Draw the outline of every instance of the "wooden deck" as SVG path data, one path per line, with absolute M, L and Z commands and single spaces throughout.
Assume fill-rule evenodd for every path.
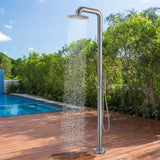
M 91 110 L 89 111 L 79 111 L 57 112 L 38 114 L 14 117 L 0 118 L 0 160 L 120 160 L 160 160 L 160 121 L 151 120 L 138 117 L 123 115 L 116 113 L 111 113 L 111 129 L 108 135 L 104 133 L 103 140 L 103 147 L 107 149 L 105 154 L 97 155 L 93 153 L 93 149 L 97 144 L 97 137 L 96 110 Z

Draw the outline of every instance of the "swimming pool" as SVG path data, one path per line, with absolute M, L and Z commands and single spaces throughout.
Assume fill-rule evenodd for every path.
M 24 98 L 23 98 L 16 96 L 5 94 L 0 94 L 0 117 L 15 116 L 29 114 L 41 113 L 46 112 L 56 111 L 60 111 L 65 110 L 63 107 L 51 105 L 47 104 L 32 100 Z

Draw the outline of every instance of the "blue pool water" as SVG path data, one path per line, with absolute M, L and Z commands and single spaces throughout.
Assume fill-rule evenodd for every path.
M 0 117 L 11 116 L 23 115 L 28 114 L 40 113 L 44 112 L 57 111 L 61 111 L 65 109 L 62 107 L 51 105 L 47 104 L 32 100 L 15 96 L 11 95 L 4 94 L 0 94 Z

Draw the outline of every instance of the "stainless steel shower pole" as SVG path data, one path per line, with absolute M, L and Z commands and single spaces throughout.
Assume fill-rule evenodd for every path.
M 97 122 L 98 128 L 97 126 L 97 131 L 98 141 L 97 148 L 94 149 L 94 152 L 98 154 L 102 154 L 105 153 L 105 149 L 102 146 L 102 135 L 103 121 L 102 104 L 102 41 L 103 23 L 103 18 L 101 12 L 99 10 L 85 7 L 79 7 L 76 11 L 76 15 L 67 16 L 70 18 L 79 19 L 85 19 L 89 18 L 80 14 L 83 12 L 94 14 L 98 15 L 97 16 L 97 32 L 98 50 L 98 63 L 97 72 L 98 80 L 97 85 L 98 103 L 97 109 L 98 111 Z
M 98 117 L 97 121 L 98 125 L 98 144 L 97 148 L 94 149 L 94 152 L 97 153 L 105 153 L 105 149 L 103 148 L 102 147 L 102 133 L 103 123 L 103 119 L 102 102 L 102 40 L 103 24 L 103 20 L 101 12 L 100 11 L 98 15 L 97 13 L 97 33 L 98 49 L 98 66 L 97 70 L 98 78 L 97 86 L 98 100 Z

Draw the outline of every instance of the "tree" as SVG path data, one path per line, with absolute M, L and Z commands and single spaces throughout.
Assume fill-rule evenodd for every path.
M 112 15 L 106 19 L 110 25 L 105 32 L 104 36 L 105 36 L 111 44 L 113 52 L 112 53 L 117 55 L 117 57 L 122 63 L 121 65 L 122 69 L 123 81 L 128 89 L 122 90 L 125 91 L 125 95 L 121 99 L 123 102 L 129 100 L 126 105 L 134 105 L 138 106 L 144 104 L 150 105 L 151 104 L 155 106 L 158 105 L 160 106 L 159 87 L 159 78 L 160 74 L 159 69 L 159 50 L 160 52 L 159 45 L 159 37 L 160 19 L 156 12 L 158 8 L 151 9 L 146 10 L 139 14 L 135 12 L 132 14 L 120 14 Z M 142 98 L 144 94 L 148 98 L 146 99 Z M 133 97 L 131 94 L 128 93 L 133 93 Z M 153 112 L 154 108 L 151 109 Z M 136 93 L 134 96 L 134 92 Z
M 11 64 L 11 60 L 5 56 L 3 56 L 2 61 L 0 65 L 0 69 L 4 69 L 4 75 L 5 79 L 9 79 L 11 75 L 12 65 Z

